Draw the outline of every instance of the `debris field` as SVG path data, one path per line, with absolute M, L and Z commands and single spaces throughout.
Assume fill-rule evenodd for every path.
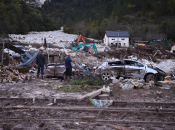
M 175 109 L 175 82 L 174 78 L 175 70 L 174 66 L 168 66 L 170 71 L 168 71 L 166 76 L 169 76 L 170 80 L 154 82 L 155 81 L 146 82 L 142 79 L 127 78 L 121 77 L 117 79 L 113 77 L 102 85 L 93 85 L 83 84 L 71 85 L 72 81 L 83 80 L 90 76 L 94 83 L 96 79 L 101 80 L 101 77 L 96 76 L 94 72 L 94 67 L 101 65 L 105 61 L 110 61 L 118 59 L 135 59 L 141 61 L 145 60 L 151 63 L 158 64 L 165 60 L 170 59 L 174 64 L 175 56 L 164 49 L 158 49 L 152 46 L 131 48 L 120 48 L 112 47 L 106 52 L 100 52 L 98 55 L 81 50 L 77 53 L 69 48 L 52 46 L 50 48 L 44 49 L 45 55 L 48 63 L 63 63 L 67 53 L 71 54 L 71 57 L 75 65 L 75 71 L 78 75 L 73 76 L 70 82 L 64 82 L 62 77 L 45 77 L 44 79 L 36 78 L 37 65 L 33 62 L 31 68 L 16 68 L 16 65 L 20 64 L 21 61 L 14 59 L 9 60 L 9 66 L 2 65 L 0 69 L 0 129 L 5 130 L 15 130 L 19 129 L 34 130 L 52 130 L 56 129 L 65 130 L 110 130 L 141 130 L 145 129 L 162 130 L 167 130 L 172 129 L 175 125 L 174 111 Z M 28 51 L 32 51 L 44 48 L 33 44 L 33 48 L 32 46 L 25 45 Z M 84 91 L 77 92 L 73 92 L 74 87 Z M 64 88 L 69 88 L 69 92 L 65 92 Z M 90 87 L 90 92 L 86 90 Z

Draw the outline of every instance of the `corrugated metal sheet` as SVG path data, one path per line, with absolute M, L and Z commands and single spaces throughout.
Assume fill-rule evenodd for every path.
M 130 37 L 129 33 L 127 32 L 129 31 L 106 31 L 106 35 L 109 37 Z

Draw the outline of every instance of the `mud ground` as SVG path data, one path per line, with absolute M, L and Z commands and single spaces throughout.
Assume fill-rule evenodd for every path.
M 64 82 L 60 79 L 44 78 L 46 79 L 37 79 L 34 74 L 31 81 L 26 81 L 25 83 L 19 82 L 0 84 L 0 97 L 9 97 L 34 98 L 32 97 L 39 98 L 48 98 L 69 99 L 76 99 L 85 94 L 89 92 L 73 93 L 69 93 L 63 92 L 56 90 L 60 87 L 70 86 L 70 84 Z M 22 123 L 18 121 L 14 121 L 1 123 L 0 126 L 0 130 L 116 130 L 116 128 L 111 126 L 108 126 L 108 124 L 98 123 L 91 123 L 90 125 L 86 123 L 80 122 L 74 122 L 60 123 L 52 121 L 50 122 L 46 122 L 42 121 L 40 122 L 33 120 L 24 120 Z M 117 86 L 113 86 L 112 92 L 111 99 L 119 101 L 126 101 L 131 102 L 129 101 L 150 102 L 175 102 L 175 86 L 171 84 L 170 88 L 165 88 L 158 86 L 153 86 L 149 89 L 143 89 L 123 90 Z M 10 116 L 8 111 L 4 116 L 6 118 Z M 17 115 L 21 118 L 28 115 L 25 115 L 25 111 L 21 116 Z M 140 127 L 139 127 L 135 130 L 141 130 L 144 128 Z M 52 116 L 55 117 L 53 116 L 55 115 L 50 115 L 50 119 Z M 99 88 L 102 87 L 103 86 L 99 86 Z M 47 117 L 42 117 L 45 118 Z

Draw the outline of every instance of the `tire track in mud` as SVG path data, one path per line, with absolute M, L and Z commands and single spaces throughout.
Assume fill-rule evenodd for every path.
M 116 125 L 124 126 L 128 128 L 134 128 L 143 127 L 148 129 L 150 127 L 156 130 L 160 130 L 171 129 L 175 126 L 175 103 L 170 103 L 138 102 L 124 102 L 114 101 L 113 106 L 107 107 L 95 107 L 91 105 L 86 104 L 82 103 L 86 101 L 78 102 L 75 100 L 67 101 L 63 100 L 61 101 L 57 100 L 57 102 L 51 106 L 45 105 L 43 106 L 44 102 L 29 104 L 31 105 L 9 105 L 3 107 L 1 103 L 0 112 L 0 123 L 9 122 L 25 122 L 29 121 L 34 122 L 47 122 L 45 123 L 53 122 L 57 123 L 76 122 L 83 122 L 88 124 L 95 123 Z M 61 102 L 64 102 L 64 104 L 60 105 Z M 22 100 L 19 101 L 22 103 Z M 15 102 L 18 103 L 20 102 Z

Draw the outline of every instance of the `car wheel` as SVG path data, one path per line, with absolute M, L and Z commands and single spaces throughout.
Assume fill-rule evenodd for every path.
M 147 82 L 151 81 L 155 81 L 155 75 L 153 74 L 148 74 L 146 77 L 145 81 Z
M 106 81 L 110 80 L 112 75 L 108 72 L 104 72 L 102 75 L 102 80 Z

